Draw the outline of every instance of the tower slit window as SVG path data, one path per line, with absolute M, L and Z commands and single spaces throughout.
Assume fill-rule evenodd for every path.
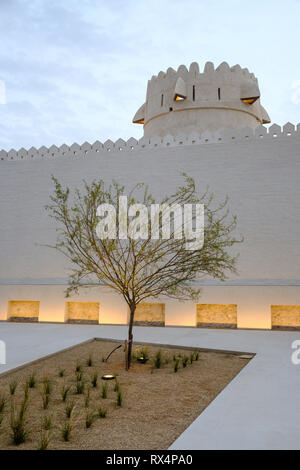
M 222 89 L 218 88 L 218 100 L 222 99 L 221 98 L 221 90 Z
M 195 85 L 193 85 L 192 93 L 193 101 L 195 101 Z
M 164 100 L 164 96 L 162 93 L 161 98 L 161 108 L 163 105 Z

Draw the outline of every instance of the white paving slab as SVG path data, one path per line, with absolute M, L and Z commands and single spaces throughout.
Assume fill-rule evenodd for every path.
M 219 330 L 184 328 L 162 328 L 138 327 L 134 329 L 135 340 L 147 342 L 249 352 L 257 353 L 255 357 L 216 398 L 173 444 L 170 449 L 300 449 L 300 409 L 299 402 L 300 380 L 300 366 L 293 365 L 291 361 L 292 350 L 291 345 L 293 341 L 300 338 L 300 332 L 287 332 L 244 330 Z M 0 322 L 0 340 L 5 341 L 7 348 L 7 365 L 0 365 L 0 373 L 95 337 L 118 339 L 124 339 L 127 331 L 126 326 L 45 324 L 18 324 Z

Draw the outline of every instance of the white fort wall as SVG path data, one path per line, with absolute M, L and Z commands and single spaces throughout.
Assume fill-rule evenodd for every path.
M 238 277 L 220 285 L 212 281 L 204 283 L 201 304 L 237 304 L 237 327 L 271 328 L 271 305 L 300 305 L 300 187 L 299 183 L 300 165 L 300 130 L 289 124 L 282 129 L 274 124 L 268 132 L 263 128 L 258 128 L 255 133 L 248 129 L 225 134 L 208 134 L 147 139 L 101 143 L 57 147 L 7 152 L 0 151 L 0 213 L 1 217 L 0 242 L 0 319 L 6 320 L 8 311 L 8 302 L 12 300 L 40 300 L 39 321 L 65 321 L 65 299 L 63 293 L 68 274 L 66 262 L 58 253 L 41 245 L 55 242 L 55 224 L 43 209 L 53 189 L 51 174 L 74 189 L 85 179 L 101 178 L 109 182 L 113 177 L 130 188 L 137 182 L 147 182 L 156 198 L 174 190 L 182 180 L 180 174 L 184 171 L 195 178 L 199 191 L 204 191 L 208 184 L 218 200 L 229 194 L 230 210 L 238 215 L 239 230 L 245 237 L 244 243 L 238 247 L 240 253 Z M 122 300 L 110 293 L 91 289 L 69 300 L 100 302 L 100 323 L 127 323 L 127 309 Z M 166 325 L 196 325 L 196 304 L 175 302 L 164 299 L 155 299 L 166 303 L 165 316 Z

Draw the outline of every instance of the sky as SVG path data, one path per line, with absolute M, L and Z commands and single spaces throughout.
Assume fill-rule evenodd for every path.
M 225 60 L 232 66 L 237 63 L 255 73 L 259 80 L 262 103 L 270 115 L 272 122 L 282 125 L 289 121 L 296 125 L 300 120 L 300 61 L 299 57 L 300 31 L 300 0 L 254 0 L 250 2 L 234 0 L 19 0 L 0 0 L 0 147 L 4 150 L 67 144 L 122 139 L 143 137 L 143 126 L 132 124 L 133 115 L 145 100 L 147 80 L 170 67 L 177 69 L 180 64 L 188 65 L 194 61 L 198 62 L 202 71 L 206 61 L 212 61 L 216 66 Z

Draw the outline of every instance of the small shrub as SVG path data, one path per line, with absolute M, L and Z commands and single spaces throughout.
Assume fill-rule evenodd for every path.
M 179 368 L 179 359 L 177 358 L 174 365 L 174 373 L 177 373 Z
M 70 440 L 72 431 L 73 430 L 73 426 L 71 420 L 67 420 L 69 421 L 66 421 L 61 429 L 61 431 L 62 437 L 65 442 L 67 442 Z
M 52 426 L 52 417 L 50 415 L 43 417 L 42 425 L 42 429 L 46 430 L 50 430 Z
M 65 402 L 70 391 L 71 387 L 64 384 L 61 390 L 62 403 L 63 402 Z
M 6 405 L 7 399 L 5 395 L 4 394 L 0 394 L 0 413 L 2 413 L 3 412 Z
M 78 394 L 82 394 L 84 393 L 85 383 L 82 381 L 77 381 L 75 387 L 75 393 Z
M 119 390 L 117 392 L 117 403 L 116 401 L 117 406 L 122 407 L 123 405 L 123 393 L 120 387 L 119 386 Z
M 197 350 L 194 354 L 194 358 L 196 362 L 197 361 L 199 360 L 199 353 Z
M 177 359 L 177 357 L 174 353 L 173 358 L 174 363 Z
M 17 383 L 16 381 L 12 381 L 9 385 L 10 394 L 12 397 L 15 393 L 17 387 Z
M 73 401 L 71 402 L 70 403 L 66 405 L 65 410 L 66 417 L 67 419 L 71 419 L 75 407 L 75 403 Z
M 153 365 L 155 369 L 160 369 L 162 365 L 162 355 L 161 350 L 158 350 L 154 358 L 154 360 Z
M 194 353 L 191 353 L 189 358 L 190 364 L 192 364 L 194 360 Z
M 82 367 L 80 363 L 78 362 L 77 361 L 75 368 L 75 374 L 76 374 L 80 372 L 82 372 Z
M 98 417 L 101 418 L 106 418 L 107 413 L 107 409 L 102 407 L 99 407 L 98 410 Z
M 88 412 L 86 413 L 85 422 L 85 426 L 86 428 L 90 428 L 95 420 L 95 415 L 92 413 Z
M 186 368 L 189 360 L 189 357 L 185 355 L 182 359 L 182 364 L 183 368 Z
M 85 408 L 88 408 L 90 403 L 90 389 L 89 387 L 85 396 Z
M 101 396 L 104 400 L 105 399 L 107 398 L 108 386 L 106 382 L 102 385 Z
M 39 442 L 37 450 L 45 450 L 47 449 L 51 439 L 51 435 L 49 431 L 46 431 L 42 430 L 41 429 Z
M 92 377 L 91 379 L 91 383 L 94 388 L 96 388 L 98 383 L 98 374 L 99 373 L 95 372 Z
M 29 376 L 28 380 L 28 384 L 29 388 L 35 388 L 36 384 L 36 378 L 34 373 L 33 373 Z
M 26 422 L 26 413 L 28 405 L 28 400 L 25 396 L 20 406 L 19 410 L 16 409 L 14 404 L 11 405 L 10 425 L 12 433 L 12 440 L 15 445 L 19 445 L 22 443 L 24 443 L 27 437 Z
M 65 369 L 59 369 L 58 375 L 60 376 L 58 377 L 64 377 L 65 375 Z
M 93 365 L 93 359 L 91 353 L 88 357 L 87 362 L 87 366 L 90 367 Z

